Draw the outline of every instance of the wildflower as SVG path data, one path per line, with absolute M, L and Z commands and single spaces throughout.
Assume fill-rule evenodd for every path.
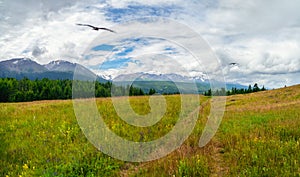
M 24 164 L 23 167 L 23 169 L 26 169 L 24 170 L 28 169 L 28 165 L 26 164 Z
M 258 138 L 256 136 L 254 139 L 254 142 L 258 141 Z

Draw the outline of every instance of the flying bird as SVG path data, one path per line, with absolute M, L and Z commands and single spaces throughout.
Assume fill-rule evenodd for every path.
M 75 25 L 84 26 L 91 27 L 92 29 L 97 31 L 100 30 L 105 30 L 113 33 L 117 33 L 116 32 L 108 28 L 100 27 L 93 26 L 88 24 L 77 24 Z
M 237 63 L 233 63 L 235 62 L 231 63 L 228 65 L 235 66 L 239 64 Z

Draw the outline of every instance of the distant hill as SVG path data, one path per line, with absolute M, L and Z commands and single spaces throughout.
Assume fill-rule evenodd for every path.
M 81 65 L 76 63 L 72 63 L 67 61 L 61 60 L 52 61 L 46 65 L 42 65 L 30 59 L 26 58 L 17 58 L 13 59 L 0 62 L 0 77 L 2 78 L 9 77 L 19 79 L 26 77 L 32 80 L 37 79 L 41 79 L 46 78 L 54 80 L 57 79 L 68 79 L 72 80 L 73 78 L 75 68 L 77 67 L 77 72 L 81 77 L 79 78 L 85 79 L 87 75 L 92 75 L 90 74 L 97 76 L 93 72 Z M 106 80 L 98 76 L 98 80 L 102 82 L 106 82 Z

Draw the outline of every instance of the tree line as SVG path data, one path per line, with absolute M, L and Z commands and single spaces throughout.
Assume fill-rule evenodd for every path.
M 0 102 L 20 102 L 42 100 L 68 99 L 72 99 L 72 87 L 74 83 L 73 80 L 66 79 L 64 80 L 51 80 L 46 78 L 42 79 L 31 80 L 27 78 L 24 78 L 20 80 L 13 78 L 0 78 Z M 124 86 L 120 85 L 116 85 L 109 81 L 104 83 L 97 81 L 87 84 L 85 83 L 91 81 L 75 81 L 78 91 L 76 96 L 80 98 L 93 97 L 102 97 L 121 96 L 130 95 L 128 96 L 148 95 L 152 95 L 156 93 L 156 90 L 152 88 L 146 92 L 143 89 L 129 85 Z M 260 89 L 256 83 L 252 87 L 250 84 L 248 88 L 241 88 L 239 89 L 234 87 L 230 90 L 226 90 L 223 88 L 219 90 L 213 91 L 210 89 L 203 94 L 206 96 L 220 96 L 251 93 L 262 91 L 266 90 L 264 86 Z M 95 93 L 90 94 L 90 88 L 84 88 L 88 85 L 95 87 Z
M 242 94 L 252 93 L 255 92 L 264 91 L 267 89 L 263 86 L 262 88 L 259 88 L 257 83 L 255 83 L 252 88 L 252 85 L 249 85 L 248 88 L 241 88 L 239 89 L 235 87 L 232 87 L 232 89 L 226 91 L 225 88 L 221 88 L 220 90 L 212 91 L 210 88 L 209 90 L 204 92 L 204 95 L 207 96 L 213 96 L 211 95 L 218 96 L 224 96 L 228 95 L 227 96 L 231 95 Z
M 24 78 L 20 80 L 13 78 L 0 78 L 0 102 L 20 102 L 42 100 L 67 99 L 72 99 L 72 89 L 73 81 L 68 79 L 64 80 L 51 80 L 46 78 L 42 79 L 31 80 L 27 78 Z M 93 86 L 95 86 L 95 92 L 93 96 L 98 97 L 108 97 L 112 96 L 111 93 L 113 93 L 113 96 L 123 96 L 128 95 L 132 96 L 143 95 L 151 95 L 156 93 L 155 89 L 150 89 L 149 93 L 145 93 L 142 89 L 131 86 L 119 86 L 115 85 L 110 82 L 102 83 L 98 81 L 93 82 Z M 88 92 L 87 88 L 83 88 L 86 86 L 85 82 L 90 82 L 88 81 L 78 81 L 77 84 L 79 84 L 81 89 L 82 97 L 86 97 L 85 91 Z

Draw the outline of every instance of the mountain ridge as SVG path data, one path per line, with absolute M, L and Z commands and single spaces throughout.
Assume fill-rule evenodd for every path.
M 139 72 L 137 73 L 127 74 L 123 74 L 119 75 L 113 79 L 111 80 L 116 81 L 132 81 L 136 80 L 141 81 L 165 81 L 184 82 L 209 82 L 209 81 L 206 75 L 202 74 L 204 75 L 194 77 L 190 76 L 185 76 L 178 74 L 174 73 L 162 74 L 155 74 L 149 73 Z
M 194 83 L 204 86 L 201 90 L 209 88 L 210 81 L 206 75 L 202 74 L 198 76 L 184 76 L 175 73 L 161 74 L 147 73 L 141 72 L 129 74 L 121 74 L 114 78 L 102 75 L 97 75 L 91 71 L 87 68 L 77 63 L 73 63 L 65 60 L 53 60 L 46 64 L 40 64 L 28 58 L 15 58 L 7 60 L 0 62 L 0 78 L 9 77 L 20 79 L 26 77 L 32 80 L 46 78 L 55 80 L 56 79 L 68 79 L 73 80 L 75 67 L 77 78 L 91 80 L 87 77 L 92 75 L 96 76 L 97 80 L 101 82 L 105 82 L 109 81 L 129 84 L 134 81 L 139 86 L 141 86 L 141 83 L 147 83 L 146 85 L 150 86 L 152 84 L 161 86 L 156 89 L 164 90 L 161 88 L 163 82 L 167 85 L 169 85 L 169 82 Z M 240 88 L 246 88 L 248 87 L 240 84 L 226 83 L 226 87 L 230 89 L 233 87 Z
M 47 64 L 42 65 L 28 58 L 15 58 L 7 60 L 0 62 L 0 77 L 4 78 L 5 77 L 10 77 L 14 78 L 19 79 L 26 77 L 32 80 L 37 79 L 41 79 L 45 78 L 52 79 L 68 79 L 72 80 L 74 75 L 75 67 L 76 69 L 76 73 L 79 77 L 83 79 L 87 78 L 86 75 L 96 75 L 91 71 L 85 67 L 77 63 L 73 63 L 68 61 L 62 60 L 57 60 L 51 61 Z M 98 76 L 97 77 L 102 83 L 108 81 Z

